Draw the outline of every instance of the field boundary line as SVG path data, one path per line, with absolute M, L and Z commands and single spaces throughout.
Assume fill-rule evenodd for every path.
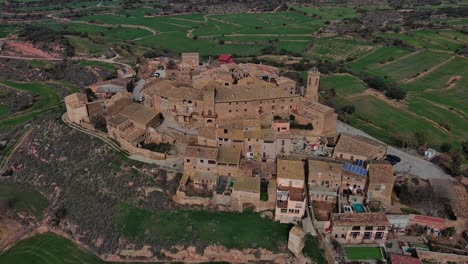
M 414 77 L 408 78 L 403 80 L 402 79 L 403 83 L 408 83 L 417 80 L 426 76 L 439 68 L 445 64 L 449 62 L 455 58 L 455 56 L 453 56 L 449 58 L 438 64 L 433 66 L 433 67 L 426 71 Z
M 466 113 L 462 110 L 455 108 L 450 109 L 449 107 L 441 104 L 439 104 L 430 100 L 417 96 L 412 96 L 417 99 L 425 101 L 433 105 L 444 109 L 451 112 L 454 112 L 454 114 L 463 119 L 467 119 L 468 114 Z
M 382 64 L 380 64 L 380 63 L 376 65 L 377 68 L 381 68 L 387 65 L 389 65 L 393 63 L 406 58 L 411 56 L 419 54 L 419 53 L 424 50 L 417 50 L 415 51 L 403 56 L 391 61 L 386 62 Z

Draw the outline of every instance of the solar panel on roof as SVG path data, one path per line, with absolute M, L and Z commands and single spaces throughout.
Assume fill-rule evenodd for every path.
M 363 160 L 358 160 L 360 159 L 356 160 L 356 164 L 359 166 L 362 166 L 364 162 Z
M 365 168 L 364 171 L 363 175 L 365 175 L 366 176 L 368 172 L 367 168 L 366 170 Z
M 362 173 L 364 173 L 364 169 L 362 168 L 359 169 L 359 174 L 361 175 L 365 175 Z
M 354 165 L 352 169 L 353 173 L 357 173 L 355 174 L 359 173 L 357 172 L 359 168 L 355 166 Z

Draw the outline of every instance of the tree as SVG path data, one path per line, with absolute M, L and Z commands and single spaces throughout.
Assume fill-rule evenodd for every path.
M 456 150 L 451 153 L 451 160 L 450 165 L 451 175 L 453 176 L 457 176 L 461 174 L 461 171 L 462 165 L 464 161 L 464 156 L 460 150 Z
M 88 100 L 88 101 L 92 101 L 96 99 L 97 98 L 95 94 L 90 88 L 86 88 L 85 92 L 87 96 Z
M 224 45 L 225 43 L 225 41 L 223 40 L 219 40 L 218 43 L 220 45 Z
M 448 153 L 451 149 L 452 147 L 450 143 L 443 143 L 440 147 L 440 151 L 444 153 Z
M 465 155 L 468 155 L 468 140 L 464 140 L 466 141 L 462 142 L 462 149 Z
M 404 99 L 406 96 L 406 91 L 399 87 L 392 87 L 387 90 L 386 96 L 392 99 L 395 99 L 399 101 Z

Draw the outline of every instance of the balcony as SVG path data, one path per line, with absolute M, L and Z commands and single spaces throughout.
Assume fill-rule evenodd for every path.
M 277 200 L 276 204 L 277 208 L 282 208 L 284 209 L 288 207 L 288 203 L 287 199 L 286 201 Z

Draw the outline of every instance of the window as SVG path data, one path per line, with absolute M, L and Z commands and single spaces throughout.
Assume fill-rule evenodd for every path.
M 340 154 L 340 158 L 343 158 L 343 154 Z
M 191 159 L 186 159 L 186 163 L 187 161 L 189 164 L 190 160 Z
M 228 129 L 224 129 L 224 132 L 225 134 L 228 133 Z
M 345 238 L 345 234 L 343 234 L 342 233 L 341 238 Z
M 381 185 L 375 185 L 375 191 L 380 191 L 381 189 Z
M 302 208 L 302 203 L 296 203 L 295 206 L 295 208 Z
M 275 107 L 276 106 L 272 105 L 272 109 L 275 109 Z
M 350 156 L 352 157 L 349 159 L 354 160 L 354 156 Z
M 384 233 L 382 232 L 377 232 L 375 236 L 375 239 L 383 239 L 384 235 Z
M 281 209 L 281 213 L 287 213 L 287 209 Z
M 355 239 L 360 235 L 360 232 L 351 232 L 351 236 L 354 240 Z
M 200 163 L 204 163 L 204 160 L 202 159 L 200 159 Z
M 293 213 L 294 211 L 294 209 L 289 209 L 288 211 L 289 213 Z
M 334 238 L 335 236 L 335 239 L 338 238 L 338 234 L 335 234 Z
M 292 187 L 293 181 L 291 180 L 289 180 L 289 186 Z
M 359 230 L 362 228 L 359 226 L 354 226 L 353 225 L 352 230 Z
M 381 231 L 386 229 L 386 227 L 384 226 L 378 226 L 377 230 Z
M 233 110 L 229 110 L 229 113 L 233 112 L 231 111 Z
M 373 226 L 367 226 L 366 225 L 365 230 L 373 230 Z
M 369 232 L 364 232 L 363 240 L 364 239 L 370 239 L 371 238 L 371 234 L 373 233 Z
M 244 109 L 245 112 L 247 112 L 247 109 Z
M 214 160 L 208 160 L 208 164 L 216 164 L 216 161 Z
M 231 105 L 231 102 L 229 102 L 229 105 Z
M 295 209 L 294 212 L 295 214 L 299 214 L 299 211 L 301 210 Z

